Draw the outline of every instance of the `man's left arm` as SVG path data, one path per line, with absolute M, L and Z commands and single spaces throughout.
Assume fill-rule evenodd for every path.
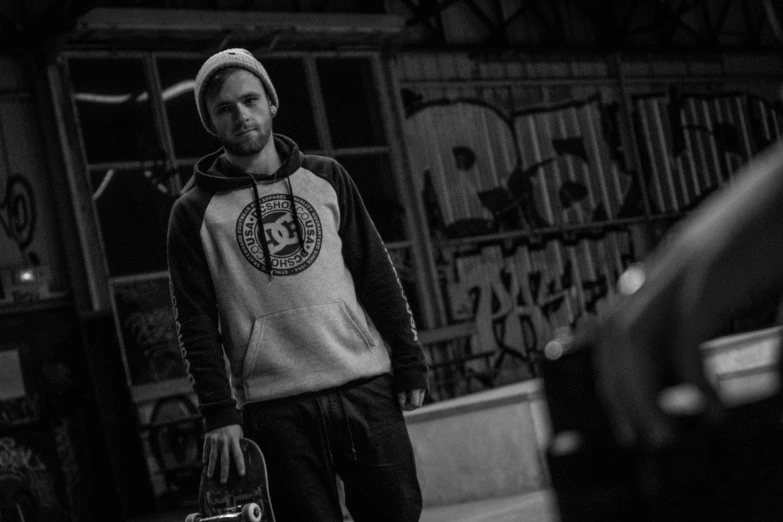
M 336 178 L 341 209 L 340 235 L 343 241 L 343 253 L 345 261 L 353 277 L 358 298 L 381 334 L 390 347 L 395 388 L 402 408 L 406 410 L 416 409 L 422 404 L 427 386 L 427 367 L 411 310 L 393 264 L 382 240 L 364 205 L 357 188 L 347 173 L 341 168 Z

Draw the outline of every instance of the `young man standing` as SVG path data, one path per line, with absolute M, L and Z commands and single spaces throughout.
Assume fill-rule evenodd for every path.
M 199 160 L 194 172 L 195 186 L 178 199 L 172 210 L 168 239 L 168 256 L 174 309 L 183 358 L 205 422 L 204 459 L 211 475 L 219 460 L 221 479 L 226 480 L 230 464 L 244 474 L 244 464 L 238 442 L 243 435 L 258 442 L 268 461 L 271 494 L 278 522 L 343 520 L 335 480 L 337 474 L 344 481 L 347 507 L 356 521 L 415 521 L 420 517 L 421 499 L 411 445 L 401 411 L 421 407 L 427 383 L 427 370 L 411 313 L 389 256 L 349 175 L 334 159 L 301 154 L 293 140 L 272 133 L 272 120 L 278 109 L 278 97 L 264 67 L 245 49 L 229 49 L 207 59 L 196 77 L 195 92 L 198 111 L 205 128 L 220 140 L 224 148 Z M 227 376 L 224 351 L 231 370 Z

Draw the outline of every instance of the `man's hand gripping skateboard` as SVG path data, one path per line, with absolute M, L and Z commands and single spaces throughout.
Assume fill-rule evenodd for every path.
M 250 440 L 242 438 L 242 428 L 236 424 L 210 431 L 205 438 L 203 457 L 205 466 L 202 472 L 199 490 L 199 499 L 200 513 L 189 514 L 185 522 L 237 521 L 248 522 L 275 522 L 269 493 L 265 461 L 262 453 L 256 444 Z M 218 462 L 220 474 L 216 474 Z M 234 465 L 230 465 L 233 455 Z

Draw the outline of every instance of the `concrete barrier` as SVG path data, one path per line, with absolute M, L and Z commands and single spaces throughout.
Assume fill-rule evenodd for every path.
M 429 405 L 405 415 L 414 449 L 425 506 L 437 506 L 517 495 L 547 489 L 549 485 L 543 452 L 549 437 L 549 427 L 540 380 L 536 379 Z
M 511 496 L 549 489 L 550 485 L 544 455 L 551 433 L 541 380 L 536 379 L 429 405 L 405 415 L 414 449 L 425 506 L 438 506 Z M 757 400 L 778 391 L 781 386 L 779 371 L 781 326 L 712 340 L 703 345 L 706 372 L 724 401 L 730 405 Z

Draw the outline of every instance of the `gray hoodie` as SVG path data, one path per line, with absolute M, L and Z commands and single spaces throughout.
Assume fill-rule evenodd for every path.
M 168 257 L 173 306 L 183 358 L 208 429 L 239 422 L 237 405 L 316 391 L 391 372 L 398 391 L 427 387 L 427 370 L 411 312 L 390 259 L 353 182 L 339 163 L 332 159 L 301 154 L 293 140 L 275 134 L 275 145 L 283 163 L 273 176 L 251 175 L 234 167 L 220 150 L 204 158 L 195 166 L 194 186 L 176 201 L 171 214 L 168 237 Z M 230 369 L 228 378 L 223 357 L 224 349 Z M 263 235 L 258 226 L 259 212 L 263 217 Z

